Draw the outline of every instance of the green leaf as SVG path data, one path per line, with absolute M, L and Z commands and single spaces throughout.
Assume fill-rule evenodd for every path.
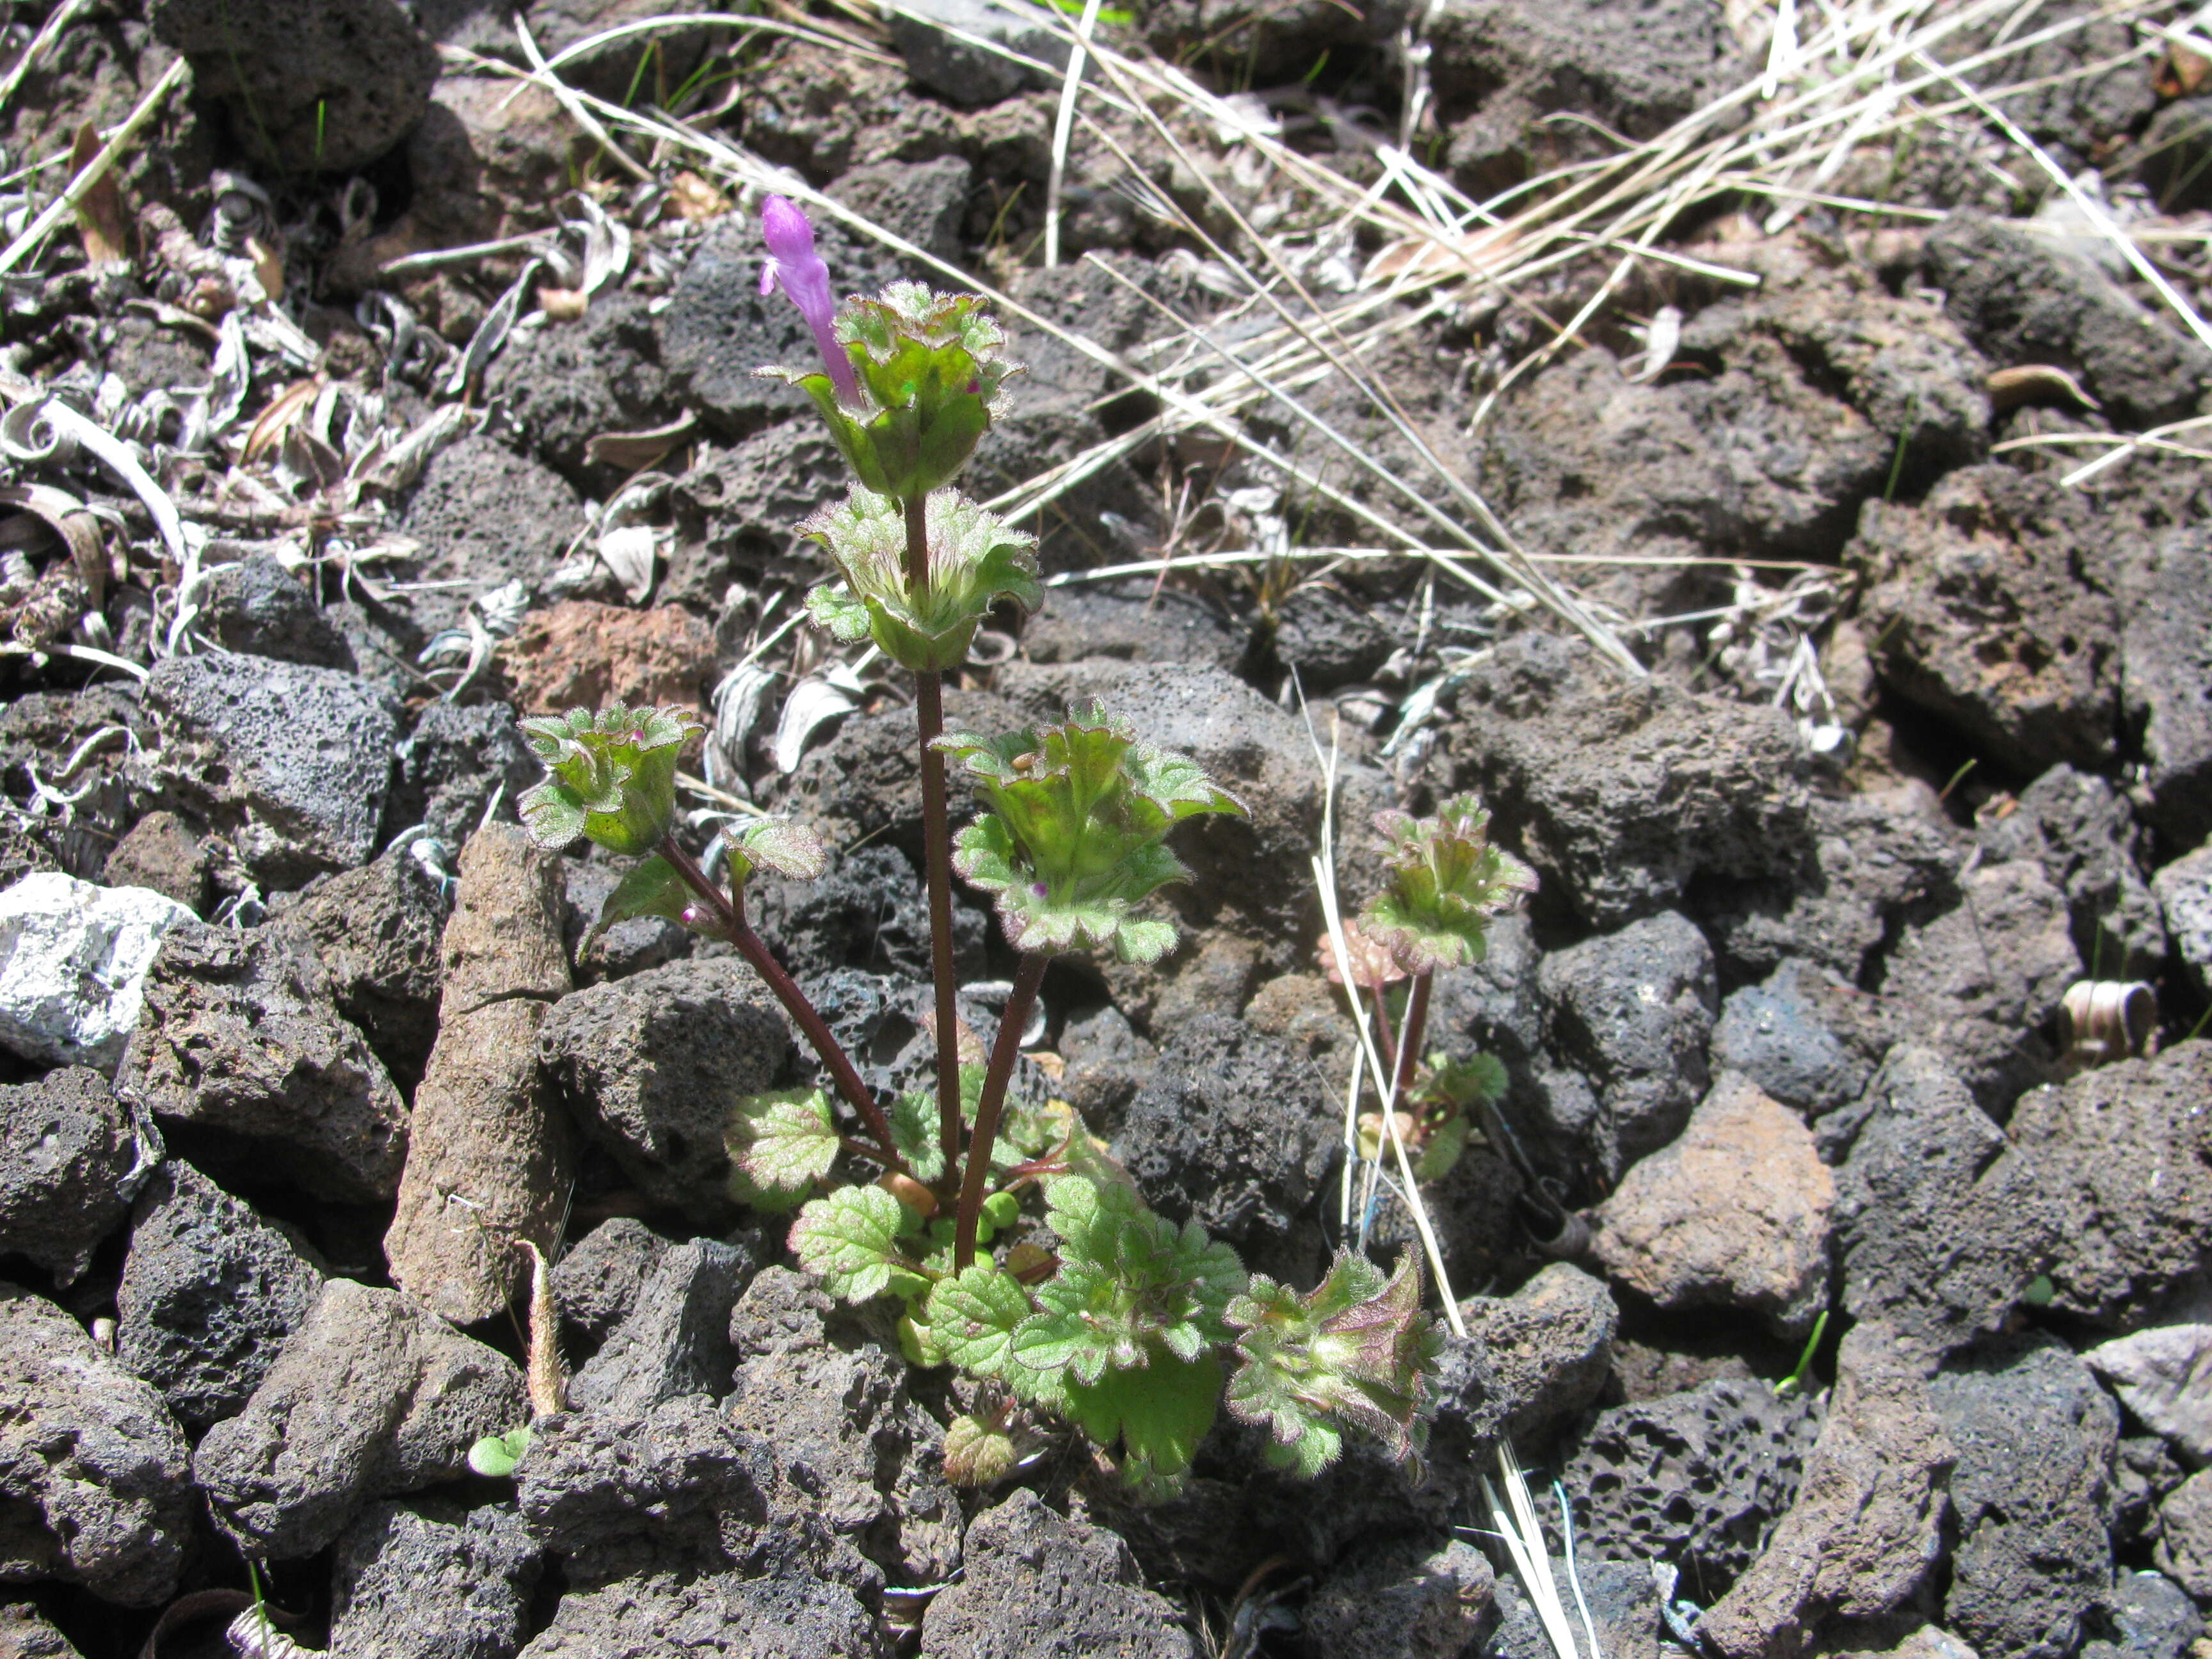
M 1432 1128 L 1413 1166 L 1416 1181 L 1425 1183 L 1443 1179 L 1458 1164 L 1469 1139 L 1469 1127 L 1466 1117 L 1455 1115 Z
M 764 868 L 787 879 L 807 881 L 817 880 L 828 866 L 828 848 L 818 834 L 807 826 L 786 818 L 769 817 L 753 820 L 728 837 L 727 847 L 733 883 L 744 883 L 756 869 Z
M 990 1194 L 984 1199 L 981 1211 L 981 1220 L 996 1230 L 1001 1231 L 1012 1225 L 1018 1218 L 1020 1211 L 1018 1196 L 1012 1192 L 1000 1191 Z
M 926 1304 L 926 1316 L 937 1346 L 949 1362 L 977 1377 L 1008 1377 L 1011 1370 L 1013 1332 L 1033 1314 L 1028 1291 L 1012 1277 L 988 1259 L 978 1261 L 956 1277 L 940 1280 L 933 1287 Z
M 951 1485 L 971 1488 L 990 1486 L 1014 1470 L 1018 1456 L 1012 1438 L 1002 1427 L 974 1415 L 964 1413 L 953 1417 L 945 1431 L 942 1461 L 945 1477 Z
M 895 1146 L 906 1160 L 915 1178 L 926 1185 L 933 1184 L 943 1175 L 944 1163 L 934 1091 L 910 1091 L 896 1097 L 886 1112 Z
M 466 1455 L 466 1461 L 475 1474 L 491 1478 L 506 1478 L 511 1474 L 532 1442 L 532 1429 L 526 1424 L 500 1436 L 485 1436 L 471 1444 Z
M 1396 810 L 1376 814 L 1376 826 L 1392 844 L 1389 886 L 1369 904 L 1359 918 L 1362 931 L 1389 951 L 1409 975 L 1473 963 L 1485 956 L 1491 918 L 1516 904 L 1535 887 L 1535 874 L 1516 859 L 1488 843 L 1489 815 L 1472 795 L 1445 801 L 1434 818 L 1418 819 Z
M 894 1272 L 908 1266 L 896 1243 L 908 1224 L 907 1213 L 894 1195 L 877 1186 L 846 1187 L 806 1204 L 790 1233 L 789 1245 L 804 1269 L 822 1277 L 826 1290 L 834 1297 L 853 1303 L 866 1302 L 890 1286 Z
M 1159 1354 L 1141 1369 L 1112 1370 L 1093 1383 L 1069 1382 L 1067 1414 L 1093 1441 L 1109 1449 L 1119 1439 L 1125 1457 L 1124 1477 L 1130 1484 L 1158 1494 L 1187 1471 L 1197 1448 L 1214 1420 L 1221 1396 L 1223 1371 L 1219 1361 L 1209 1353 L 1190 1360 Z
M 1054 725 L 997 739 L 956 732 L 935 745 L 962 762 L 989 809 L 956 838 L 955 867 L 974 885 L 998 895 L 997 908 L 1009 939 L 1024 950 L 1047 955 L 1076 950 L 1110 950 L 1132 964 L 1154 961 L 1173 946 L 1176 933 L 1169 921 L 1139 918 L 1134 908 L 1162 886 L 1188 873 L 1162 839 L 1180 819 L 1203 813 L 1243 814 L 1242 803 L 1209 781 L 1194 762 L 1137 743 L 1127 728 L 1096 707 Z
M 1311 1474 L 1337 1456 L 1346 1426 L 1369 1434 L 1401 1461 L 1413 1456 L 1414 1419 L 1423 1376 L 1442 1348 L 1442 1340 L 1421 1309 L 1419 1257 L 1408 1250 L 1389 1280 L 1365 1258 L 1340 1253 L 1320 1286 L 1304 1298 L 1262 1275 L 1228 1307 L 1227 1321 L 1244 1332 L 1237 1340 L 1241 1362 L 1226 1395 L 1232 1416 L 1267 1428 L 1279 1461 Z
M 823 545 L 842 578 L 842 586 L 817 586 L 809 597 L 810 615 L 840 639 L 852 641 L 868 634 L 888 657 L 915 672 L 950 672 L 964 664 L 976 627 L 994 605 L 1006 599 L 1034 610 L 1043 596 L 1036 577 L 1035 538 L 950 489 L 927 495 L 924 515 L 929 550 L 927 581 L 917 590 L 910 580 L 902 490 L 882 491 L 872 486 L 853 489 L 843 502 L 808 517 L 798 530 Z
M 759 1207 L 782 1208 L 829 1175 L 841 1146 L 828 1097 L 819 1088 L 800 1088 L 760 1094 L 743 1098 L 734 1106 L 725 1133 L 726 1146 L 735 1170 L 743 1175 L 748 1188 L 737 1195 Z M 781 1204 L 761 1204 L 760 1194 L 785 1199 Z
M 674 820 L 674 775 L 680 752 L 690 738 L 705 729 L 689 711 L 678 707 L 629 708 L 617 704 L 596 713 L 583 709 L 521 720 L 519 728 L 550 775 L 520 798 L 517 811 L 534 842 L 549 849 L 562 849 L 580 834 L 621 855 L 642 855 L 653 851 Z
M 695 896 L 668 860 L 656 854 L 630 869 L 605 901 L 597 921 L 583 939 L 579 950 L 587 947 L 611 926 L 642 916 L 659 916 L 704 933 L 719 933 L 707 917 L 696 914 Z

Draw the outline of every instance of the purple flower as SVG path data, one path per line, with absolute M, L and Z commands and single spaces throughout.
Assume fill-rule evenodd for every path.
M 807 320 L 842 403 L 858 408 L 863 400 L 847 352 L 835 337 L 833 321 L 836 307 L 826 265 L 815 252 L 813 230 L 804 212 L 789 199 L 771 194 L 762 206 L 762 225 L 769 257 L 763 266 L 759 292 L 764 296 L 778 286 Z

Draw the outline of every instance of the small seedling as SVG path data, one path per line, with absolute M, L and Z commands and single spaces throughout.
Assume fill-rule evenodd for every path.
M 1033 540 L 960 494 L 953 479 L 1004 407 L 1003 337 L 980 300 L 903 283 L 837 307 L 805 214 L 775 197 L 765 206 L 763 294 L 780 288 L 806 319 L 821 364 L 762 370 L 808 393 L 855 480 L 845 500 L 802 524 L 836 573 L 808 599 L 811 619 L 841 641 L 867 641 L 914 676 L 936 1017 L 935 1086 L 878 1103 L 805 995 L 756 936 L 745 915 L 745 882 L 758 867 L 803 881 L 823 872 L 825 850 L 800 826 L 764 819 L 731 839 L 727 890 L 706 875 L 674 834 L 676 757 L 699 727 L 684 710 L 612 708 L 523 723 L 550 775 L 520 804 L 525 826 L 550 848 L 583 838 L 640 860 L 604 905 L 599 926 L 650 914 L 729 941 L 762 975 L 810 1042 L 861 1132 L 851 1133 L 823 1089 L 776 1091 L 741 1102 L 726 1127 L 734 1195 L 758 1211 L 795 1211 L 789 1245 L 832 1296 L 854 1303 L 897 1297 L 901 1346 L 916 1365 L 957 1367 L 976 1382 L 975 1405 L 948 1429 L 945 1468 L 953 1480 L 985 1486 L 1011 1473 L 1033 1422 L 1070 1424 L 1109 1454 L 1140 1494 L 1173 1491 L 1225 1399 L 1233 1415 L 1266 1428 L 1274 1460 L 1310 1474 L 1337 1457 L 1346 1433 L 1367 1434 L 1401 1459 L 1418 1451 L 1419 1390 L 1439 1345 L 1411 1255 L 1392 1273 L 1346 1254 L 1310 1294 L 1249 1275 L 1229 1244 L 1157 1215 L 1063 1102 L 1038 1108 L 1008 1098 L 1026 1020 L 1051 961 L 1079 951 L 1150 963 L 1176 945 L 1176 927 L 1146 908 L 1158 890 L 1188 875 L 1166 841 L 1184 820 L 1246 811 L 1191 760 L 1152 747 L 1103 708 L 1000 735 L 944 732 L 940 677 L 962 666 L 977 627 L 995 605 L 1039 601 Z M 1481 842 L 1482 814 L 1458 801 L 1438 820 L 1386 822 L 1401 853 L 1391 892 L 1365 926 L 1414 979 L 1417 1012 L 1433 965 L 1480 956 L 1484 920 L 1527 884 L 1525 871 Z M 1020 963 L 987 1060 L 960 1024 L 951 950 L 951 884 L 955 871 L 993 901 Z M 1418 1108 L 1424 1143 L 1443 1157 L 1467 1101 L 1492 1079 L 1439 1064 Z M 986 809 L 954 837 L 947 808 L 946 764 L 961 764 Z M 479 1443 L 480 1467 L 512 1465 L 521 1449 L 514 1434 Z M 1418 1011 L 1401 1046 L 1401 1070 L 1419 1043 Z

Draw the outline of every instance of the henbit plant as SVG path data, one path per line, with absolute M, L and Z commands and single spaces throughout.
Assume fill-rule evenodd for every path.
M 1362 1256 L 1344 1255 L 1310 1296 L 1248 1274 L 1229 1245 L 1155 1214 L 1065 1103 L 1008 1101 L 1024 1030 L 1048 964 L 1060 953 L 1109 951 L 1127 963 L 1154 962 L 1176 945 L 1176 927 L 1139 907 L 1186 871 L 1164 842 L 1184 819 L 1246 810 L 1190 760 L 1155 749 L 1097 707 L 1006 737 L 943 733 L 940 677 L 962 666 L 975 629 L 995 605 L 1038 601 L 1034 542 L 951 489 L 951 479 L 1002 406 L 1001 336 L 976 300 L 902 283 L 836 310 L 804 214 L 774 198 L 763 215 L 770 257 L 763 278 L 798 304 L 825 360 L 822 370 L 763 369 L 809 392 L 858 480 L 845 501 L 799 526 L 823 546 L 838 576 L 809 597 L 813 620 L 846 642 L 866 639 L 915 675 L 936 1018 L 935 1086 L 878 1104 L 821 1017 L 746 921 L 744 884 L 756 867 L 810 880 L 825 867 L 824 848 L 802 827 L 769 818 L 728 833 L 726 891 L 678 842 L 673 788 L 677 756 L 699 727 L 684 710 L 611 708 L 523 722 L 550 775 L 519 806 L 526 828 L 548 848 L 585 838 L 641 860 L 605 903 L 599 926 L 651 914 L 730 941 L 776 992 L 867 1134 L 848 1135 L 821 1089 L 775 1091 L 739 1103 L 727 1130 L 734 1195 L 758 1210 L 796 1209 L 791 1249 L 834 1296 L 857 1303 L 898 1296 L 902 1347 L 916 1364 L 956 1364 L 977 1383 L 973 1409 L 947 1430 L 947 1474 L 983 1485 L 1014 1467 L 1020 1413 L 1045 1413 L 1079 1428 L 1146 1494 L 1173 1489 L 1225 1399 L 1233 1416 L 1265 1427 L 1273 1461 L 1312 1474 L 1338 1455 L 1346 1431 L 1370 1435 L 1402 1459 L 1416 1452 L 1420 1383 L 1440 1340 L 1421 1309 L 1421 1276 L 1411 1255 L 1389 1277 Z M 1020 963 L 987 1061 L 958 1018 L 951 943 L 951 880 L 954 869 L 994 902 Z M 1459 925 L 1468 885 L 1449 845 L 1431 859 L 1446 871 L 1401 907 L 1415 931 Z M 963 765 L 986 809 L 953 840 L 946 805 L 946 762 Z M 481 1449 L 495 1465 L 520 1455 L 508 1437 Z

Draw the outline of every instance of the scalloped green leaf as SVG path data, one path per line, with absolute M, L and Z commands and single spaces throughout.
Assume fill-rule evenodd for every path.
M 940 1280 L 932 1289 L 926 1304 L 926 1317 L 937 1346 L 951 1363 L 978 1377 L 1006 1377 L 1012 1365 L 1012 1334 L 1033 1312 L 1029 1294 L 1018 1280 L 988 1260 L 979 1260 L 957 1276 Z
M 805 1204 L 792 1230 L 788 1243 L 803 1268 L 821 1277 L 830 1294 L 851 1303 L 866 1302 L 890 1287 L 894 1273 L 909 1267 L 896 1242 L 908 1224 L 907 1215 L 896 1197 L 878 1186 L 847 1187 Z
M 842 1146 L 827 1095 L 819 1088 L 799 1088 L 759 1094 L 741 1099 L 734 1107 L 725 1131 L 726 1146 L 732 1164 L 755 1193 L 797 1198 L 829 1175 Z
M 706 933 L 715 931 L 695 910 L 695 896 L 668 860 L 656 853 L 629 870 L 604 902 L 597 921 L 581 941 L 580 951 L 587 947 L 611 927 L 621 922 L 645 916 L 662 917 Z

